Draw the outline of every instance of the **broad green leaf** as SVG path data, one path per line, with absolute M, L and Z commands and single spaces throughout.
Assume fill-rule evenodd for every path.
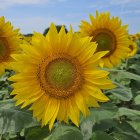
M 27 111 L 24 110 L 14 106 L 15 105 L 15 101 L 11 99 L 7 100 L 0 101 L 0 134 L 3 134 L 7 132 L 19 132 L 24 128 L 26 128 L 38 125 L 38 124 L 34 118 L 32 116 L 31 112 Z
M 140 81 L 131 80 L 130 89 L 131 87 L 132 92 L 134 97 L 138 95 L 140 94 L 136 92 L 140 91 Z
M 102 125 L 100 122 L 100 127 L 97 127 L 98 124 L 97 123 L 94 130 L 93 128 L 93 132 L 99 131 L 102 132 L 104 131 L 110 133 L 108 134 L 108 136 L 110 135 L 111 137 L 112 138 L 116 140 L 116 139 L 119 140 L 139 140 L 140 135 L 137 132 L 132 126 L 125 122 L 125 119 L 124 121 L 114 120 L 113 121 L 109 121 L 105 123 L 104 124 L 103 122 L 103 127 L 105 128 L 104 130 L 102 129 Z M 106 138 L 110 140 L 111 139 L 106 136 L 104 136 L 104 138 L 103 137 L 98 135 L 97 140 L 103 139 L 104 140 L 105 139 L 106 140 Z M 96 140 L 96 137 L 93 137 L 93 140 Z M 108 127 L 108 126 L 108 124 L 110 126 Z M 108 129 L 106 129 L 106 128 L 110 128 Z M 107 126 L 104 126 L 105 125 L 107 125 Z M 104 121 L 100 121 L 102 122 Z M 111 124 L 112 122 L 112 126 Z M 111 133 L 111 136 L 110 134 Z
M 117 114 L 118 110 L 117 106 L 116 106 L 110 102 L 106 103 L 101 104 L 101 107 L 99 108 L 92 108 L 91 111 L 90 116 L 86 118 L 92 120 L 94 122 L 100 122 L 101 120 L 110 119 L 114 118 Z
M 116 122 L 112 119 L 105 119 L 107 120 L 103 120 L 99 122 L 94 124 L 93 128 L 93 132 L 96 131 L 105 131 L 110 129 L 111 128 L 115 127 L 116 126 Z
M 130 89 L 124 88 L 118 88 L 111 90 L 110 90 L 106 92 L 110 92 L 116 97 L 120 100 L 125 101 L 130 101 L 132 98 L 132 94 Z
M 139 95 L 135 97 L 134 100 L 134 104 L 136 105 L 140 105 L 140 95 Z
M 112 69 L 104 68 L 104 70 L 106 70 L 110 72 L 111 73 L 115 73 L 115 75 L 125 79 L 125 78 L 128 79 L 134 79 L 132 80 L 140 81 L 140 76 L 136 74 L 129 72 L 128 72 L 124 70 L 120 70 Z
M 82 134 L 78 128 L 72 126 L 68 126 L 63 125 L 56 127 L 52 133 L 50 137 L 49 135 L 49 137 L 44 139 L 45 140 L 83 140 L 83 138 Z
M 132 80 L 140 81 L 140 76 L 139 75 L 128 72 L 124 71 L 118 71 L 118 74 L 123 78 L 134 79 Z
M 116 121 L 116 126 L 114 128 L 114 132 L 122 135 L 119 135 L 125 138 L 126 137 L 127 138 L 128 137 L 132 139 L 133 140 L 138 140 L 140 136 L 137 132 L 130 124 L 125 121 L 127 120 L 122 120 L 124 121 Z
M 120 133 L 114 132 L 113 135 L 114 139 L 117 140 L 139 140 L 137 139 L 132 136 L 127 135 Z
M 140 74 L 140 66 L 138 64 L 134 64 L 132 65 L 128 68 L 135 70 L 135 73 Z
M 124 108 L 126 107 L 121 107 L 120 109 L 119 107 L 118 115 L 121 116 L 126 115 L 124 116 L 131 117 L 140 117 L 140 111 L 132 109 Z
M 128 122 L 140 135 L 140 121 L 128 121 Z
M 111 119 L 115 118 L 118 112 L 118 108 L 113 104 L 111 102 L 109 103 L 105 103 L 101 104 L 101 107 L 99 108 L 91 108 L 90 111 L 90 115 L 87 117 L 86 118 L 82 117 L 81 122 L 80 124 L 82 133 L 85 139 L 89 139 L 87 138 L 91 137 L 92 133 L 92 127 L 94 130 L 94 126 L 97 124 L 101 123 L 101 121 L 109 119 L 111 120 Z
M 8 92 L 8 90 L 4 89 L 6 90 L 0 90 L 0 94 L 7 94 Z
M 35 126 L 37 127 L 33 127 L 26 129 L 25 130 L 25 140 L 42 140 L 47 137 L 50 133 L 50 132 L 47 126 L 42 128 L 39 126 Z
M 92 136 L 91 140 L 116 140 L 108 134 L 104 132 L 100 131 L 95 131 Z
M 2 135 L 0 136 L 2 136 L 2 140 L 17 140 L 17 136 L 18 134 L 14 132 L 9 132 L 11 133 L 6 133 Z

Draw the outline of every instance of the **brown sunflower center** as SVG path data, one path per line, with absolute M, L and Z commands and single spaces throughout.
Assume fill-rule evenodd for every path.
M 83 79 L 81 75 L 82 75 L 81 69 L 79 64 L 76 59 L 74 59 L 69 56 L 67 56 L 63 54 L 63 55 L 52 56 L 47 58 L 42 61 L 38 68 L 38 72 L 37 77 L 40 83 L 40 85 L 45 92 L 47 94 L 56 98 L 67 98 L 72 95 L 81 87 L 82 79 Z
M 109 55 L 115 50 L 116 46 L 116 39 L 114 34 L 110 31 L 106 29 L 97 29 L 99 30 L 95 30 L 92 36 L 93 36 L 93 37 L 92 41 L 96 41 L 98 44 L 97 51 L 109 51 L 109 53 L 104 56 L 108 56 Z
M 9 56 L 9 51 L 10 51 L 8 47 L 8 44 L 6 40 L 2 38 L 0 38 L 0 63 L 2 60 L 2 62 L 7 60 Z
M 58 88 L 59 89 L 66 89 L 72 85 L 74 83 L 76 70 L 73 64 L 69 61 L 66 59 L 62 58 L 60 59 L 55 59 L 54 61 L 50 62 L 46 68 L 46 78 L 49 83 L 54 87 Z
M 129 45 L 130 50 L 132 51 L 134 48 L 135 47 L 131 44 L 132 45 Z

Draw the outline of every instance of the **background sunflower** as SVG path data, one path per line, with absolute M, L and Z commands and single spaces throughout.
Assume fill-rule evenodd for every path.
M 13 27 L 10 22 L 5 22 L 5 21 L 4 17 L 0 17 L 0 75 L 4 73 L 5 69 L 9 67 L 10 62 L 14 61 L 13 60 L 11 57 L 11 54 L 17 53 L 19 45 L 19 35 L 18 31 L 20 30 L 16 29 L 18 30 L 13 30 Z
M 117 17 L 110 17 L 110 13 L 108 12 L 99 14 L 97 10 L 95 17 L 91 15 L 90 16 L 91 23 L 85 22 L 87 21 L 82 21 L 81 25 L 80 26 L 80 32 L 82 36 L 88 36 L 92 37 L 92 41 L 98 43 L 97 50 L 97 52 L 102 51 L 109 51 L 102 59 L 101 63 L 102 63 L 104 67 L 113 67 L 117 65 L 121 62 L 121 60 L 127 57 L 129 51 L 129 43 L 127 29 L 127 25 L 123 26 L 121 24 L 121 20 Z
M 134 41 L 130 40 L 129 43 L 130 41 L 129 45 L 130 51 L 128 54 L 128 57 L 131 57 L 135 55 L 138 49 L 138 47 L 136 43 Z

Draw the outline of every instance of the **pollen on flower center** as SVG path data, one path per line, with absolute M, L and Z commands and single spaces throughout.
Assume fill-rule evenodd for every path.
M 40 85 L 45 92 L 51 96 L 58 98 L 67 98 L 75 93 L 75 91 L 79 89 L 81 87 L 82 81 L 82 70 L 78 64 L 79 63 L 75 60 L 77 59 L 73 59 L 69 56 L 63 55 L 58 56 L 56 55 L 57 56 L 52 56 L 47 58 L 42 61 L 38 68 L 38 70 L 37 77 L 40 84 Z
M 98 44 L 97 51 L 108 51 L 110 52 L 103 57 L 110 55 L 115 49 L 116 47 L 116 39 L 113 33 L 110 31 L 106 29 L 99 29 L 95 31 L 94 30 L 93 39 L 92 41 L 96 41 Z
M 64 58 L 61 59 L 57 59 L 49 63 L 47 67 L 46 68 L 46 79 L 49 84 L 50 82 L 50 85 L 56 88 L 61 89 L 66 89 L 71 86 L 73 85 L 75 78 L 76 74 L 75 76 L 76 71 L 75 67 L 71 62 L 66 59 L 62 59 Z
M 7 60 L 7 59 L 9 55 L 9 50 L 8 45 L 6 41 L 7 40 L 5 40 L 1 38 L 0 39 L 0 61 L 2 61 Z

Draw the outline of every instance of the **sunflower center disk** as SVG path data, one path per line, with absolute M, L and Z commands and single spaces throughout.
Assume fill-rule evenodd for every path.
M 58 89 L 66 89 L 73 85 L 75 78 L 75 76 L 76 70 L 73 64 L 67 60 L 61 59 L 57 59 L 59 60 L 55 60 L 51 62 L 50 62 L 46 69 L 46 78 L 49 84 L 50 83 L 51 85 L 52 86 Z
M 9 50 L 7 46 L 7 42 L 3 39 L 0 38 L 0 60 L 4 61 L 5 60 L 7 59 L 9 54 Z
M 43 60 L 41 64 L 39 65 L 37 74 L 37 78 L 40 84 L 40 85 L 46 94 L 53 97 L 62 99 L 67 98 L 71 96 L 80 88 L 83 81 L 82 72 L 81 72 L 82 70 L 77 60 L 67 55 L 61 54 L 60 55 L 52 56 L 49 57 Z
M 134 49 L 133 45 L 129 45 L 130 50 L 132 51 Z
M 93 37 L 93 41 L 96 41 L 98 44 L 97 51 L 109 51 L 109 53 L 104 56 L 108 56 L 109 55 L 115 50 L 116 46 L 116 39 L 113 33 L 112 32 L 105 29 L 101 29 L 103 30 L 98 30 L 94 32 L 96 33 L 92 36 L 95 36 Z
M 6 49 L 3 41 L 1 39 L 0 42 L 0 57 L 3 57 L 5 55 Z

